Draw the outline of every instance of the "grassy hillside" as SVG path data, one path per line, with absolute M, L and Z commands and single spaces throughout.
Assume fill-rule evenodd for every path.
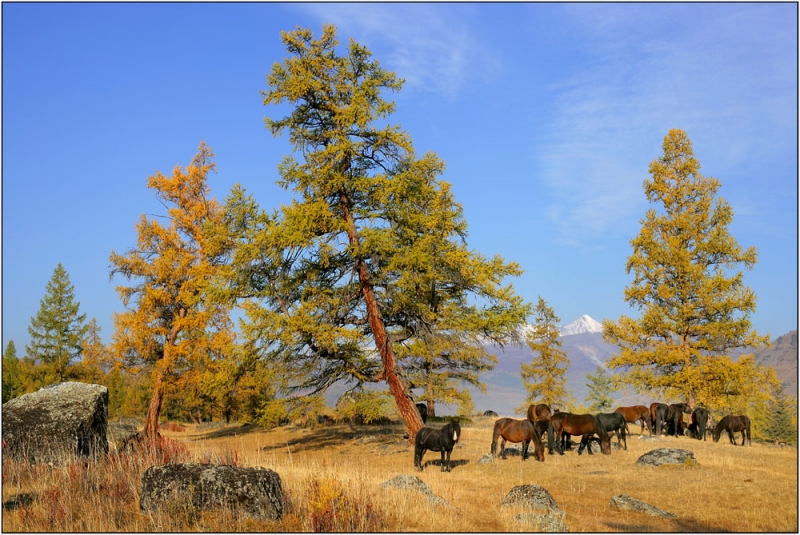
M 3 502 L 22 492 L 39 496 L 29 506 L 3 512 L 2 531 L 145 531 L 310 531 L 321 526 L 328 531 L 531 532 L 531 526 L 514 520 L 514 516 L 526 511 L 499 506 L 508 492 L 517 485 L 535 483 L 547 488 L 566 515 L 565 521 L 572 532 L 685 532 L 706 531 L 797 532 L 797 450 L 754 444 L 752 448 L 683 438 L 663 438 L 658 442 L 643 442 L 635 435 L 628 440 L 629 449 L 611 454 L 547 456 L 544 464 L 514 456 L 488 464 L 476 463 L 490 448 L 493 419 L 481 418 L 463 427 L 462 440 L 451 455 L 455 465 L 451 473 L 442 473 L 433 462 L 439 455 L 428 451 L 425 457 L 426 469 L 420 474 L 413 469 L 413 450 L 403 438 L 402 425 L 371 427 L 336 425 L 310 429 L 288 426 L 269 431 L 250 426 L 231 426 L 199 432 L 193 427 L 164 433 L 174 440 L 166 458 L 267 467 L 279 473 L 290 505 L 280 522 L 254 520 L 230 511 L 205 512 L 182 507 L 168 512 L 143 514 L 139 510 L 139 477 L 148 465 L 164 462 L 165 456 L 144 452 L 96 464 L 77 463 L 64 469 L 3 464 Z M 639 467 L 634 463 L 643 453 L 661 447 L 676 447 L 693 451 L 699 465 L 655 468 Z M 401 474 L 417 475 L 451 506 L 431 504 L 421 493 L 382 489 L 381 483 Z M 678 515 L 674 520 L 610 508 L 610 497 L 623 493 Z

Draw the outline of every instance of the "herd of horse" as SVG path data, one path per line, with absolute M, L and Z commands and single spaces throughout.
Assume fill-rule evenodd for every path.
M 538 461 L 544 462 L 545 440 L 550 456 L 556 451 L 561 455 L 571 447 L 571 436 L 581 436 L 578 452 L 579 456 L 585 448 L 592 455 L 591 447 L 595 436 L 599 438 L 600 450 L 603 454 L 611 454 L 611 433 L 617 435 L 617 445 L 627 450 L 628 424 L 640 423 L 641 427 L 640 436 L 647 427 L 651 435 L 688 435 L 700 440 L 706 440 L 706 435 L 711 434 L 714 442 L 718 442 L 722 433 L 727 431 L 731 444 L 737 445 L 735 433 L 742 432 L 742 446 L 747 442 L 752 446 L 750 439 L 750 419 L 744 415 L 727 415 L 716 423 L 709 411 L 702 407 L 693 408 L 684 403 L 670 404 L 655 402 L 649 408 L 643 405 L 616 408 L 613 413 L 577 414 L 562 412 L 543 403 L 529 406 L 525 419 L 500 418 L 494 422 L 491 450 L 492 458 L 497 456 L 497 444 L 500 439 L 499 454 L 505 459 L 505 446 L 507 442 L 522 443 L 522 461 L 530 456 L 530 444 L 533 443 L 533 457 Z M 417 470 L 423 471 L 422 458 L 427 450 L 441 452 L 441 468 L 442 472 L 451 470 L 450 455 L 461 435 L 459 422 L 450 422 L 440 429 L 424 427 L 415 435 L 414 465 Z M 427 406 L 419 402 L 417 406 L 424 423 L 427 419 Z M 485 415 L 498 416 L 492 411 L 486 411 Z M 690 418 L 684 419 L 684 414 L 688 414 Z

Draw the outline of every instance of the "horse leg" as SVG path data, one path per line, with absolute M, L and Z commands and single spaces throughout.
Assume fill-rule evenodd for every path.
M 625 451 L 627 451 L 627 436 L 629 432 L 629 430 L 624 428 L 620 429 L 620 433 L 622 436 Z
M 414 460 L 416 469 L 421 472 L 423 469 L 421 462 L 423 456 L 426 450 L 425 448 L 418 448 L 420 449 L 415 449 L 415 458 Z
M 506 441 L 505 437 L 502 437 L 501 445 L 500 448 L 500 452 L 501 456 L 504 460 L 506 459 L 506 455 L 505 450 Z
M 523 440 L 522 443 L 522 461 L 526 460 L 528 456 L 528 453 L 529 441 Z
M 441 451 L 441 472 L 449 471 L 449 454 L 448 456 L 448 460 L 447 465 L 445 462 L 446 450 L 447 449 L 443 447 Z
M 496 451 L 497 441 L 498 435 L 494 434 L 493 437 L 491 447 L 491 451 L 490 449 L 493 458 L 496 458 Z

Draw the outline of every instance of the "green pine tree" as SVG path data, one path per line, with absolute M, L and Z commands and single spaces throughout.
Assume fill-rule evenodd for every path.
M 797 428 L 793 421 L 793 405 L 783 391 L 780 389 L 774 394 L 774 400 L 768 404 L 769 410 L 766 426 L 763 433 L 768 440 L 777 442 L 796 443 L 797 439 Z
M 6 349 L 3 354 L 2 369 L 2 404 L 24 393 L 24 384 L 21 376 L 23 368 L 16 354 L 16 348 L 12 339 L 7 345 Z
M 88 328 L 86 324 L 86 314 L 79 314 L 80 303 L 75 301 L 74 287 L 70 282 L 69 275 L 59 262 L 46 288 L 46 294 L 40 302 L 40 308 L 35 317 L 31 317 L 31 324 L 28 329 L 31 338 L 30 345 L 26 346 L 27 356 L 36 363 L 42 366 L 45 372 L 45 384 L 63 381 L 68 378 L 67 370 L 72 360 L 80 357 Z
M 604 367 L 598 366 L 594 375 L 588 373 L 586 376 L 589 381 L 586 385 L 589 389 L 589 395 L 585 400 L 589 405 L 588 409 L 591 411 L 604 412 L 608 411 L 612 407 L 613 401 L 612 393 L 615 391 L 611 378 L 605 372 Z

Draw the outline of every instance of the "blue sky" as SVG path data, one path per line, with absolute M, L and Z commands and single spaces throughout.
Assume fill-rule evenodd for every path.
M 82 312 L 98 319 L 105 341 L 111 338 L 113 313 L 123 309 L 109 276 L 109 253 L 128 251 L 136 242 L 134 225 L 141 214 L 158 215 L 166 212 L 145 186 L 148 175 L 189 163 L 202 139 L 215 150 L 219 172 L 209 182 L 219 200 L 239 181 L 267 209 L 290 199 L 275 183 L 280 158 L 290 151 L 286 137 L 273 138 L 263 126 L 264 116 L 277 117 L 281 109 L 263 107 L 260 95 L 272 64 L 287 57 L 279 33 L 299 25 L 320 33 L 324 21 L 337 25 L 342 43 L 350 37 L 367 46 L 382 65 L 407 80 L 390 121 L 410 132 L 418 152 L 434 151 L 447 162 L 446 174 L 469 224 L 470 248 L 520 263 L 526 274 L 512 282 L 520 295 L 533 303 L 541 295 L 566 324 L 585 313 L 598 320 L 639 314 L 623 301 L 626 261 L 648 205 L 642 189 L 649 163 L 660 155 L 663 138 L 671 127 L 688 133 L 704 174 L 722 180 L 721 194 L 735 211 L 731 232 L 743 247 L 757 246 L 760 260 L 744 279 L 759 297 L 753 327 L 775 337 L 797 328 L 797 3 L 712 3 L 385 4 L 3 3 L 2 9 L 2 345 L 13 339 L 20 356 L 29 340 L 27 329 L 59 261 L 70 275 Z

